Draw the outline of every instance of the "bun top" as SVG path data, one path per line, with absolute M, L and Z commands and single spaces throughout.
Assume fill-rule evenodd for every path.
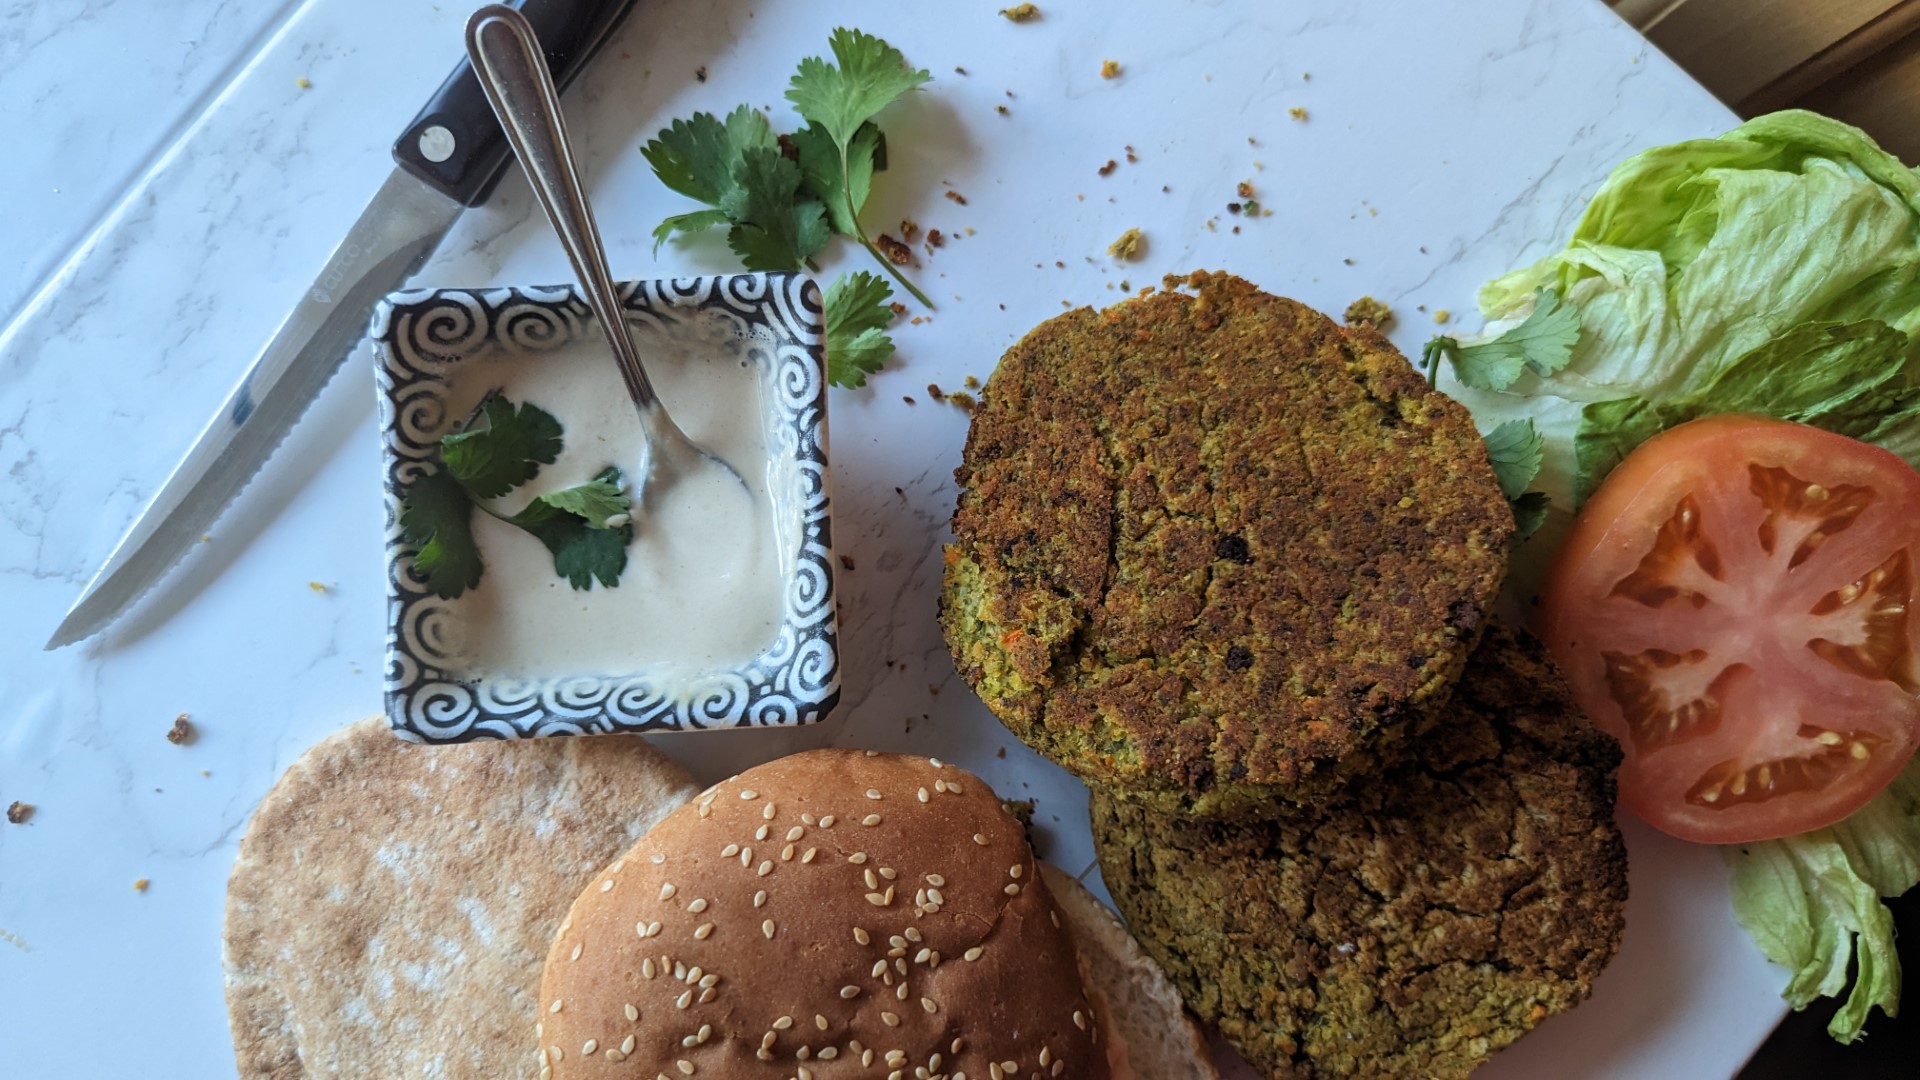
M 721 782 L 666 818 L 587 886 L 564 922 L 546 961 L 539 1015 L 540 1076 L 545 1080 L 585 1077 L 752 1077 L 1025 1080 L 1031 1077 L 1109 1077 L 1069 937 L 1020 826 L 981 779 L 939 760 L 831 748 L 789 756 Z

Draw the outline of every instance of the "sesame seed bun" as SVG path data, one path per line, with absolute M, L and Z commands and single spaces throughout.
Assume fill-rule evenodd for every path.
M 296 761 L 263 800 L 244 835 L 228 890 L 224 941 L 227 996 L 239 1076 L 295 1080 L 308 1077 L 428 1077 L 481 1080 L 530 1074 L 502 1063 L 525 1061 L 542 962 L 567 904 L 592 874 L 698 789 L 684 771 L 637 736 L 614 736 L 430 746 L 403 743 L 377 718 L 357 723 L 325 739 Z
M 542 1078 L 789 1077 L 818 1080 L 894 1075 L 997 1080 L 1037 1077 L 1109 1078 L 1096 1018 L 1078 972 L 1073 945 L 1019 824 L 984 782 L 963 770 L 925 758 L 829 748 L 783 758 L 720 783 L 676 811 L 591 881 L 575 903 L 548 953 L 532 1064 Z

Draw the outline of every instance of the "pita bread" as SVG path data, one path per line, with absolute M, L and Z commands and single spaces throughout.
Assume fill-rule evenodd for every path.
M 684 771 L 638 736 L 605 736 L 426 746 L 402 742 L 377 718 L 354 724 L 310 749 L 268 793 L 248 826 L 229 885 L 224 939 L 227 998 L 239 1073 L 244 1078 L 385 1077 L 499 1079 L 503 1062 L 530 1061 L 538 987 L 549 944 L 570 903 L 594 874 L 698 789 Z
M 1115 1079 L 1135 1077 L 1157 1080 L 1220 1080 L 1203 1033 L 1187 1013 L 1179 993 L 1157 964 L 1140 949 L 1117 915 L 1070 875 L 1051 864 L 1042 863 L 1039 871 L 1066 919 L 1075 944 L 1084 985 L 1109 1037 L 1106 1043 L 1110 1068 Z

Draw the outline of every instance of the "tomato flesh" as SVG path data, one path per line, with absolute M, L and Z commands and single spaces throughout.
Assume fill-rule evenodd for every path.
M 1546 579 L 1539 629 L 1587 715 L 1622 743 L 1621 802 L 1654 827 L 1687 840 L 1733 844 L 1790 835 L 1838 822 L 1873 796 L 1905 766 L 1920 740 L 1920 624 L 1910 613 L 1920 562 L 1920 473 L 1886 450 L 1802 425 L 1741 415 L 1693 421 L 1651 439 L 1620 464 L 1583 508 Z

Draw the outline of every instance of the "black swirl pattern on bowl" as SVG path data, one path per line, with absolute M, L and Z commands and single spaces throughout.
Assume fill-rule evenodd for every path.
M 389 609 L 385 695 L 387 716 L 400 738 L 420 742 L 808 724 L 822 719 L 838 701 L 839 681 L 829 506 L 822 296 L 817 284 L 795 273 L 623 283 L 619 289 L 629 317 L 642 324 L 702 310 L 725 314 L 745 343 L 742 354 L 767 379 L 769 407 L 776 412 L 776 443 L 793 453 L 792 491 L 782 497 L 800 514 L 782 624 L 768 649 L 738 670 L 710 673 L 689 686 L 661 687 L 646 676 L 456 679 L 443 669 L 442 629 L 450 606 L 427 591 L 399 529 L 400 491 L 432 466 L 433 434 L 444 423 L 446 375 L 458 364 L 501 348 L 539 353 L 598 333 L 584 302 L 572 287 L 415 291 L 394 294 L 379 306 L 372 321 L 383 445 Z

